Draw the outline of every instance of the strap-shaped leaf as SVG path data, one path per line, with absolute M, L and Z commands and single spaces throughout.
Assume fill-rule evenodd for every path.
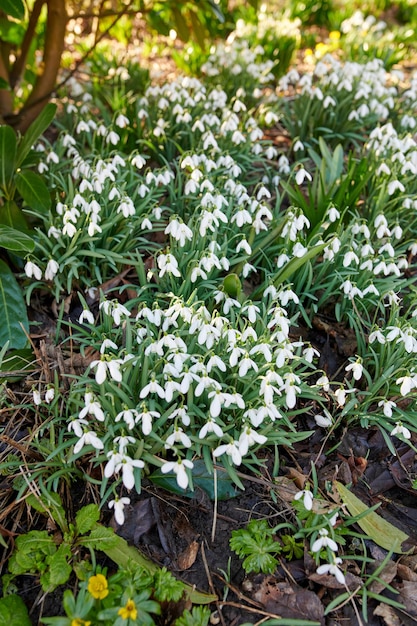
M 41 177 L 36 173 L 29 170 L 21 170 L 16 177 L 16 186 L 19 192 L 28 206 L 30 208 L 36 211 L 44 212 L 48 211 L 51 205 L 51 198 L 48 188 Z
M 0 260 L 0 317 L 1 321 L 0 328 L 0 346 L 4 346 L 9 340 L 9 348 L 22 348 L 26 346 L 27 342 L 27 337 L 25 331 L 28 332 L 29 325 L 25 303 L 23 297 L 22 292 L 13 274 L 8 266 L 4 261 Z
M 17 154 L 17 168 L 21 165 L 35 143 L 50 125 L 55 116 L 57 106 L 49 102 L 39 115 L 29 127 L 20 142 Z
M 3 124 L 0 128 L 0 185 L 3 190 L 7 189 L 8 186 L 13 177 L 15 169 L 16 149 L 17 142 L 15 133 L 11 127 Z
M 25 12 L 24 5 L 22 0 L 0 0 L 0 10 L 4 12 L 7 15 L 9 15 L 17 19 L 23 19 Z
M 10 250 L 16 253 L 23 252 L 25 253 L 32 252 L 35 246 L 35 243 L 32 237 L 16 229 L 0 223 L 0 247 Z
M 0 208 L 0 224 L 4 224 L 12 228 L 16 228 L 20 231 L 28 233 L 29 227 L 23 214 L 20 208 L 19 208 L 14 200 L 10 200 L 5 202 Z

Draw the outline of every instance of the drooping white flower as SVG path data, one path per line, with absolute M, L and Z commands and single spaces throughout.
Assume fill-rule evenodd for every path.
M 41 280 L 42 278 L 42 272 L 41 268 L 34 263 L 30 261 L 28 261 L 25 265 L 24 270 L 28 278 L 32 278 L 33 277 L 37 280 Z
M 329 547 L 332 552 L 337 552 L 338 546 L 336 542 L 330 537 L 327 529 L 323 528 L 319 530 L 319 537 L 314 542 L 311 547 L 312 552 L 321 552 L 322 548 Z
M 411 437 L 411 433 L 408 428 L 406 428 L 399 420 L 396 424 L 395 428 L 391 431 L 391 436 L 399 436 L 399 435 L 406 439 L 410 439 Z
M 333 562 L 331 563 L 323 564 L 318 567 L 316 571 L 319 575 L 325 574 L 329 574 L 334 575 L 337 581 L 341 584 L 345 584 L 346 581 L 343 572 L 339 569 L 338 565 L 342 563 L 342 558 L 333 556 Z
M 118 525 L 123 525 L 125 520 L 125 515 L 124 511 L 125 507 L 130 504 L 130 499 L 127 497 L 123 497 L 119 498 L 117 497 L 113 500 L 109 501 L 108 505 L 110 509 L 113 508 L 114 510 L 114 516 L 116 521 Z
M 227 454 L 231 459 L 234 464 L 238 466 L 242 463 L 242 457 L 241 453 L 239 449 L 239 441 L 232 441 L 227 444 L 223 444 L 217 447 L 213 452 L 213 456 L 216 457 L 222 456 L 223 454 Z
M 161 473 L 165 474 L 172 471 L 176 474 L 177 483 L 181 488 L 186 489 L 189 483 L 189 478 L 187 473 L 187 469 L 192 469 L 194 465 L 191 460 L 185 459 L 181 459 L 179 457 L 177 461 L 168 461 L 163 464 L 161 468 Z
M 296 493 L 294 497 L 294 500 L 299 501 L 297 500 L 303 499 L 303 504 L 306 510 L 310 511 L 313 507 L 313 502 L 314 498 L 312 492 L 308 489 L 303 489 Z

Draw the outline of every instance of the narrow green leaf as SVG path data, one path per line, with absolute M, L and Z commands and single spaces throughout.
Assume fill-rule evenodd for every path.
M 4 12 L 7 15 L 9 15 L 17 19 L 23 19 L 25 14 L 25 10 L 24 5 L 22 0 L 0 0 L 0 10 Z
M 373 511 L 370 511 L 366 504 L 364 503 L 339 482 L 336 481 L 336 487 L 341 497 L 351 516 L 355 517 L 369 511 L 365 516 L 361 517 L 357 522 L 363 531 L 378 545 L 390 551 L 403 554 L 402 543 L 410 539 L 406 534 Z
M 0 328 L 0 346 L 3 346 L 9 340 L 9 348 L 24 348 L 27 344 L 27 334 L 29 330 L 29 325 L 25 303 L 23 297 L 22 292 L 13 274 L 8 266 L 4 261 L 0 260 L 0 317 L 1 321 Z
M 0 186 L 2 190 L 7 190 L 8 186 L 12 179 L 15 171 L 16 150 L 17 144 L 16 134 L 10 126 L 2 125 L 0 128 Z
M 10 90 L 10 86 L 9 84 L 4 78 L 0 77 L 0 89 Z
M 59 494 L 53 493 L 52 492 L 47 494 L 43 494 L 37 497 L 33 494 L 29 494 L 26 501 L 37 511 L 46 515 L 50 515 L 60 528 L 62 532 L 66 532 L 68 529 L 68 525 L 65 510 L 62 504 L 62 500 Z
M 30 208 L 36 211 L 47 212 L 51 205 L 51 198 L 48 188 L 40 175 L 29 170 L 21 170 L 16 177 L 16 186 L 19 192 L 28 206 Z
M 38 139 L 50 125 L 54 118 L 56 113 L 57 106 L 52 103 L 48 103 L 37 118 L 34 121 L 27 130 L 25 134 L 21 139 L 18 146 L 16 167 L 21 165 L 31 149 Z
M 34 251 L 35 243 L 33 238 L 19 230 L 3 224 L 0 224 L 0 246 L 8 250 L 11 250 L 16 253 L 23 252 L 25 253 Z

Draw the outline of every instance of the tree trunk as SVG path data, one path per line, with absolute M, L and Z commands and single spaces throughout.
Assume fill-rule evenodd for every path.
M 56 85 L 56 81 L 60 66 L 61 58 L 65 43 L 65 38 L 67 19 L 65 0 L 46 0 L 48 12 L 45 38 L 43 62 L 42 64 L 43 68 L 42 73 L 38 75 L 33 88 L 25 104 L 12 123 L 15 129 L 23 133 L 47 104 Z

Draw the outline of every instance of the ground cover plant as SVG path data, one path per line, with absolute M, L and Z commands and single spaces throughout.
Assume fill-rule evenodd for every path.
M 1 623 L 77 625 L 96 624 L 338 624 L 348 619 L 357 624 L 407 623 L 415 618 L 415 447 L 417 428 L 417 329 L 415 271 L 417 248 L 417 144 L 415 136 L 416 77 L 395 62 L 411 53 L 409 35 L 403 37 L 400 56 L 382 54 L 379 22 L 362 13 L 340 14 L 338 35 L 327 30 L 314 48 L 303 49 L 297 2 L 292 4 L 293 15 L 271 16 L 264 7 L 256 24 L 239 23 L 229 37 L 205 54 L 196 77 L 179 71 L 168 81 L 149 77 L 134 61 L 109 57 L 109 47 L 97 48 L 91 66 L 108 69 L 100 90 L 96 76 L 73 75 L 57 100 L 59 107 L 49 133 L 43 134 L 56 109 L 52 103 L 16 144 L 10 161 L 10 127 L 0 126 L 1 210 L 9 216 L 1 231 L 3 308 L 13 317 L 25 301 L 29 318 L 8 324 L 0 351 L 1 387 L 0 471 L 3 505 L 0 520 L 3 541 Z M 309 19 L 330 26 L 312 11 Z M 193 54 L 185 47 L 176 58 Z

